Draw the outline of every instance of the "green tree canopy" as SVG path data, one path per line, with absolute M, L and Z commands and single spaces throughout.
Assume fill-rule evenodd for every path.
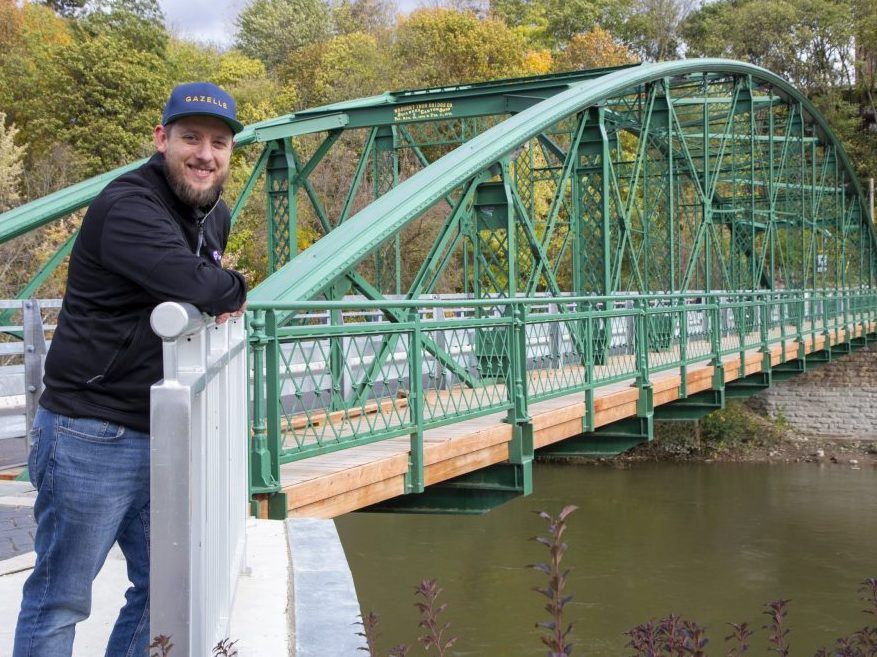
M 833 85 L 852 85 L 854 62 L 854 24 L 852 20 L 852 8 L 848 0 L 720 0 L 695 11 L 682 26 L 682 34 L 689 47 L 689 55 L 704 56 L 722 56 L 745 60 L 765 67 L 785 77 L 803 89 L 818 89 Z
M 480 20 L 472 13 L 441 9 L 419 9 L 399 23 L 393 55 L 399 71 L 402 84 L 406 86 L 432 86 L 523 75 L 528 44 L 520 33 L 512 30 L 501 20 L 491 18 Z
M 296 82 L 299 89 L 301 106 L 308 107 L 379 93 L 394 86 L 393 68 L 387 48 L 383 47 L 374 36 L 358 32 L 336 36 L 325 42 L 303 48 L 292 55 L 284 70 L 284 78 Z
M 630 14 L 618 26 L 619 35 L 628 43 L 632 50 L 645 60 L 658 61 L 680 58 L 683 45 L 681 27 L 694 8 L 695 0 L 640 0 L 631 10 Z
M 307 45 L 323 40 L 328 37 L 331 31 L 331 18 L 328 6 L 321 0 L 254 0 L 238 15 L 237 24 L 236 46 L 245 54 L 262 61 L 270 71 L 284 63 L 292 52 Z
M 394 0 L 341 0 L 332 6 L 332 16 L 335 32 L 339 34 L 350 34 L 356 32 L 375 34 L 391 29 L 395 21 L 395 16 L 398 10 Z
M 164 15 L 157 0 L 101 0 L 88 6 L 88 10 L 75 25 L 89 35 L 109 34 L 116 39 L 123 39 L 129 43 L 131 48 L 139 51 L 163 55 L 167 46 L 169 38 L 164 23 Z

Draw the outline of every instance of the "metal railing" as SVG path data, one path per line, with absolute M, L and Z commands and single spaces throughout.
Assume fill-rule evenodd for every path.
M 31 445 L 29 432 L 43 388 L 44 363 L 50 341 L 46 335 L 54 331 L 54 318 L 61 306 L 61 299 L 9 299 L 0 301 L 0 332 L 3 336 L 0 346 L 0 375 L 3 379 L 0 389 L 0 416 L 5 438 L 15 440 L 15 448 L 2 450 L 4 455 L 0 467 L 20 466 L 26 463 Z M 13 319 L 17 316 L 21 316 L 18 322 Z
M 247 353 L 243 319 L 233 319 L 219 327 L 189 304 L 169 302 L 159 305 L 152 313 L 152 328 L 163 340 L 164 379 L 151 388 L 151 505 L 150 636 L 169 635 L 180 655 L 209 655 L 216 644 L 228 636 L 228 625 L 238 577 L 244 565 L 247 506 Z
M 776 344 L 814 345 L 818 336 L 845 341 L 877 319 L 877 294 L 864 289 L 754 291 L 643 295 L 631 294 L 595 297 L 379 300 L 351 299 L 273 304 L 252 304 L 251 336 L 254 390 L 253 435 L 262 468 L 254 470 L 264 490 L 280 475 L 277 464 L 397 436 L 411 435 L 413 455 L 421 451 L 423 430 L 490 413 L 509 412 L 509 419 L 526 417 L 528 403 L 580 392 L 592 398 L 595 388 L 624 381 L 647 384 L 654 372 L 675 370 L 681 373 L 696 363 L 718 364 L 734 355 L 745 365 L 747 352 L 768 352 Z M 271 471 L 266 468 L 265 452 L 270 453 Z

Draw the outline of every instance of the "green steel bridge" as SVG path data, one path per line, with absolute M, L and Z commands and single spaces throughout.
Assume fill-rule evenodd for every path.
M 802 93 L 768 70 L 730 60 L 704 59 L 638 65 L 391 93 L 305 110 L 246 127 L 235 147 L 254 150 L 252 171 L 232 211 L 235 222 L 249 204 L 264 204 L 267 233 L 267 277 L 249 295 L 249 426 L 250 486 L 255 513 L 333 516 L 354 509 L 477 512 L 531 490 L 533 454 L 607 455 L 653 438 L 653 419 L 690 420 L 867 344 L 877 331 L 877 277 L 874 227 L 865 194 L 845 151 L 824 119 Z M 135 162 L 0 215 L 0 243 L 82 209 L 115 177 L 141 163 Z M 75 234 L 19 294 L 30 298 L 70 251 Z M 319 239 L 299 253 L 302 231 Z

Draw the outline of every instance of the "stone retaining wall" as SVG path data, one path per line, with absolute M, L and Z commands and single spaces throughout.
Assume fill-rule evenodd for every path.
M 750 404 L 759 411 L 769 414 L 773 418 L 784 417 L 796 431 L 807 434 L 829 436 L 877 437 L 877 345 L 872 345 L 867 348 L 839 358 L 830 363 L 784 382 L 776 384 L 766 391 L 750 399 Z

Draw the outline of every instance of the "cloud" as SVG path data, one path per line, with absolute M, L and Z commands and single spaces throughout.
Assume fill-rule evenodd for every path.
M 230 46 L 233 40 L 235 29 L 235 19 L 247 0 L 188 0 L 184 2 L 173 0 L 160 0 L 160 4 L 165 14 L 168 27 L 175 34 L 204 43 L 213 43 L 223 46 Z

